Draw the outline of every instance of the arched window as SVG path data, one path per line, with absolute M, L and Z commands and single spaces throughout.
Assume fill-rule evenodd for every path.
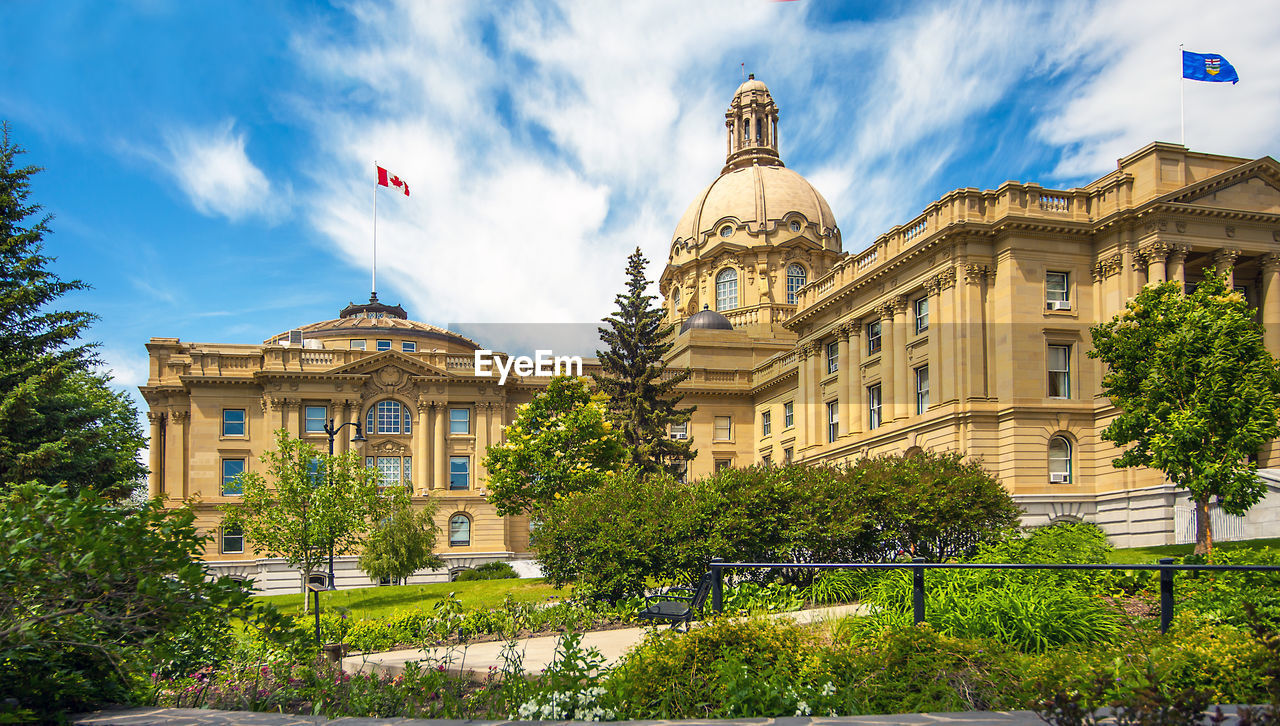
M 384 400 L 378 402 L 368 410 L 366 418 L 366 434 L 411 434 L 411 416 L 407 407 L 394 400 Z
M 459 513 L 452 516 L 449 521 L 449 544 L 451 547 L 470 546 L 471 542 L 471 520 L 465 514 Z
M 804 267 L 798 264 L 793 263 L 787 267 L 786 276 L 786 299 L 788 304 L 796 304 L 798 290 L 806 284 L 807 278 L 807 273 Z
M 681 289 L 678 285 L 672 288 L 672 293 L 671 297 L 672 301 L 674 307 L 679 307 L 681 300 Z
M 730 310 L 738 307 L 737 278 L 737 271 L 732 268 L 726 268 L 716 275 L 716 311 L 723 311 Z
M 1049 439 L 1048 452 L 1050 483 L 1070 484 L 1072 479 L 1071 444 L 1064 436 L 1054 436 Z
M 750 139 L 751 121 L 749 117 L 744 117 L 742 120 L 742 140 L 744 144 L 748 143 Z

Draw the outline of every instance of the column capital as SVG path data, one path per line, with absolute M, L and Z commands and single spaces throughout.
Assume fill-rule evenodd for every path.
M 1234 265 L 1241 253 L 1239 249 L 1233 248 L 1222 248 L 1214 253 L 1213 257 L 1214 263 L 1220 266 Z
M 186 423 L 190 417 L 190 412 L 185 410 L 174 410 L 169 412 L 169 416 L 172 421 L 176 423 Z
M 148 411 L 147 414 L 148 419 L 151 424 L 160 424 L 164 422 L 165 416 L 163 412 Z
M 1261 266 L 1263 270 L 1269 272 L 1280 271 L 1280 253 L 1273 252 L 1264 256 L 1261 261 Z
M 964 278 L 966 283 L 975 285 L 981 283 L 987 276 L 991 272 L 986 265 L 973 263 L 969 263 L 964 265 Z M 991 276 L 995 277 L 993 271 Z
M 1141 249 L 1140 254 L 1146 257 L 1150 261 L 1159 261 L 1167 256 L 1172 251 L 1173 245 L 1161 240 L 1156 240 L 1146 245 Z
M 1183 262 L 1191 250 L 1190 246 L 1186 244 L 1169 244 L 1168 257 L 1171 262 Z
M 1116 253 L 1095 263 L 1092 269 L 1093 275 L 1095 281 L 1101 281 L 1119 272 L 1123 266 L 1123 259 L 1120 253 Z

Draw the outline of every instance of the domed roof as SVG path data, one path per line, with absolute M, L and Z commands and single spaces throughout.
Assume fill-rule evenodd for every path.
M 375 293 L 367 304 L 350 304 L 340 312 L 340 318 L 311 323 L 294 329 L 301 332 L 302 339 L 359 337 L 368 334 L 387 334 L 422 339 L 433 339 L 442 343 L 455 343 L 470 349 L 479 349 L 479 345 L 468 338 L 443 328 L 410 319 L 400 305 L 392 306 L 379 302 Z M 269 344 L 287 342 L 294 331 L 286 331 L 263 342 Z
M 690 329 L 733 330 L 731 322 L 724 316 L 718 312 L 710 310 L 705 304 L 704 309 L 687 318 L 682 324 L 680 330 L 682 334 Z
M 749 79 L 743 82 L 738 88 L 733 97 L 737 99 L 745 93 L 754 91 L 761 92 L 765 94 L 769 93 L 767 86 L 761 81 L 756 79 L 753 73 Z
M 833 235 L 837 225 L 829 204 L 815 188 L 800 174 L 781 166 L 752 166 L 724 173 L 702 191 L 687 208 L 673 234 L 672 244 L 688 240 L 699 240 L 712 233 L 718 234 L 722 222 L 728 221 L 737 230 L 739 224 L 745 224 L 750 231 L 770 230 L 783 220 L 797 214 L 803 217 L 802 224 L 813 224 L 819 237 Z M 839 250 L 839 240 L 836 236 L 832 249 Z

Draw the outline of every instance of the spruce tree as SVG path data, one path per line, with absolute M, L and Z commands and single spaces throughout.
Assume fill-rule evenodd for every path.
M 66 485 L 72 492 L 88 487 L 110 497 L 126 497 L 146 472 L 136 456 L 145 441 L 131 399 L 109 388 L 107 377 L 94 372 L 96 344 L 79 342 L 96 317 L 92 313 L 51 308 L 60 296 L 89 287 L 80 280 L 63 280 L 46 268 L 55 259 L 43 254 L 43 237 L 49 232 L 47 215 L 38 218 L 41 207 L 29 201 L 31 179 L 41 168 L 16 164 L 24 150 L 11 140 L 8 123 L 0 126 L 0 489 L 26 482 Z
M 675 392 L 677 386 L 690 377 L 688 369 L 667 377 L 664 356 L 670 349 L 673 326 L 663 324 L 664 311 L 653 304 L 657 297 L 644 292 L 650 283 L 644 276 L 647 262 L 638 247 L 627 259 L 627 291 L 614 297 L 618 310 L 602 320 L 606 327 L 599 328 L 601 340 L 610 347 L 605 351 L 596 351 L 604 372 L 593 375 L 599 389 L 608 396 L 611 419 L 622 435 L 628 449 L 629 463 L 645 472 L 676 471 L 682 462 L 692 458 L 692 439 L 676 440 L 669 436 L 669 426 L 689 422 L 695 407 L 678 408 L 682 395 Z

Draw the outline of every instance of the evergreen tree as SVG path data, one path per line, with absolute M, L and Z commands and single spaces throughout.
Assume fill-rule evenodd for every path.
M 652 304 L 657 298 L 644 292 L 650 283 L 644 276 L 647 262 L 638 247 L 627 259 L 627 292 L 614 297 L 618 310 L 602 320 L 606 326 L 599 328 L 601 339 L 610 349 L 597 352 L 604 373 L 592 375 L 599 389 L 609 397 L 610 416 L 622 435 L 632 465 L 646 472 L 676 471 L 682 462 L 692 458 L 692 439 L 676 440 L 669 437 L 669 426 L 689 422 L 695 407 L 678 408 L 682 395 L 675 393 L 676 387 L 691 376 L 688 369 L 667 377 L 664 356 L 670 349 L 673 326 L 663 324 L 664 310 Z
M 145 441 L 134 406 L 126 395 L 110 390 L 107 377 L 93 372 L 96 345 L 77 342 L 97 316 L 87 312 L 50 309 L 60 296 L 89 287 L 80 280 L 63 280 L 46 268 L 55 259 L 42 253 L 50 216 L 38 217 L 41 207 L 29 201 L 31 178 L 42 169 L 34 166 L 17 166 L 17 158 L 25 152 L 11 140 L 8 123 L 0 126 L 0 489 L 26 482 L 66 485 L 72 492 L 88 488 L 113 498 L 126 497 L 146 472 L 136 456 Z

